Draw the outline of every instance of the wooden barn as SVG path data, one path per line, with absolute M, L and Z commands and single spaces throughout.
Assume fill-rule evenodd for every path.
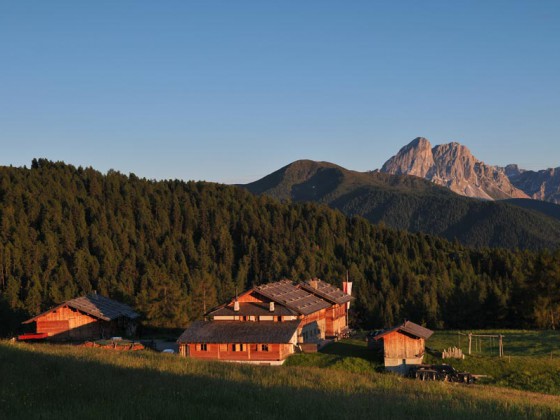
M 136 330 L 136 320 L 140 315 L 127 305 L 94 293 L 67 301 L 49 310 L 26 321 L 22 324 L 35 324 L 35 333 L 22 335 L 19 339 L 30 339 L 45 338 L 51 340 L 74 341 L 92 340 L 120 335 L 133 336 Z
M 208 320 L 193 323 L 178 339 L 180 355 L 188 357 L 273 364 L 281 364 L 285 358 L 297 350 L 316 350 L 322 340 L 338 337 L 348 329 L 348 304 L 353 298 L 339 289 L 319 279 L 313 279 L 299 285 L 289 280 L 283 280 L 255 287 L 229 302 L 207 313 Z
M 370 340 L 370 347 L 379 349 L 383 352 L 384 358 L 384 363 L 387 370 L 393 371 L 401 374 L 406 375 L 411 366 L 422 364 L 425 348 L 425 340 L 429 338 L 434 332 L 410 321 L 405 321 L 404 323 L 389 329 L 382 331 L 375 335 Z

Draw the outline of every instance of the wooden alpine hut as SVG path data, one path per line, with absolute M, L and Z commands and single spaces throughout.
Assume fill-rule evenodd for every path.
M 379 349 L 383 352 L 385 369 L 405 375 L 406 375 L 410 367 L 422 364 L 425 347 L 425 342 L 434 332 L 410 321 L 405 322 L 392 328 L 380 331 L 369 339 L 369 348 Z
M 178 339 L 179 351 L 182 356 L 198 358 L 273 364 L 282 364 L 285 358 L 296 351 L 317 351 L 318 346 L 326 339 L 339 337 L 348 330 L 347 317 L 348 304 L 354 298 L 336 287 L 317 278 L 303 283 L 295 283 L 289 280 L 283 280 L 254 287 L 227 303 L 209 312 L 206 316 L 208 320 L 194 322 Z
M 43 339 L 66 341 L 94 340 L 119 335 L 133 336 L 136 331 L 136 322 L 139 316 L 132 308 L 125 304 L 110 299 L 95 293 L 84 296 L 67 301 L 43 313 L 23 322 L 23 324 L 35 323 L 35 333 L 22 335 L 17 338 L 22 340 Z

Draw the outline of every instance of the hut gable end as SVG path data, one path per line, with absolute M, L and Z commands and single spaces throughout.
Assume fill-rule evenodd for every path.
M 96 294 L 91 294 L 67 301 L 53 308 L 22 323 L 29 324 L 35 322 L 35 334 L 27 334 L 20 336 L 29 339 L 49 338 L 53 340 L 90 340 L 119 334 L 134 335 L 136 328 L 136 320 L 140 315 L 127 305 Z
M 386 369 L 403 374 L 407 374 L 408 370 L 411 366 L 422 364 L 425 348 L 425 340 L 429 338 L 434 332 L 410 321 L 406 321 L 402 324 L 381 332 L 372 338 L 375 343 L 381 339 L 384 357 L 384 362 Z

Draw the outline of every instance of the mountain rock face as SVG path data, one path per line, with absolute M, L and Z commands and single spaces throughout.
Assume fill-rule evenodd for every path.
M 506 175 L 510 180 L 514 177 L 521 175 L 525 171 L 522 169 L 516 164 L 510 164 L 503 168 L 503 169 Z
M 467 147 L 455 142 L 432 147 L 429 141 L 424 138 L 417 138 L 403 148 L 383 165 L 381 172 L 399 175 L 412 175 L 424 178 L 433 182 L 438 185 L 444 186 L 459 194 L 464 196 L 490 200 L 513 198 L 530 198 L 527 194 L 512 184 L 506 173 L 506 169 L 488 165 L 476 159 Z M 515 172 L 514 166 L 510 166 L 511 172 Z
M 428 140 L 422 137 L 418 137 L 399 151 L 397 155 L 388 160 L 383 166 L 380 172 L 390 173 L 396 175 L 411 175 L 423 178 L 429 178 L 433 176 L 435 165 L 431 144 Z
M 511 182 L 515 187 L 525 192 L 530 198 L 560 204 L 560 167 L 537 171 L 524 170 L 517 168 L 517 165 L 509 165 L 505 167 L 505 171 Z

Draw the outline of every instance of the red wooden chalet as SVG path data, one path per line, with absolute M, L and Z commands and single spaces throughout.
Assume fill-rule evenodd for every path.
M 67 301 L 49 310 L 26 321 L 22 324 L 35 323 L 35 334 L 26 334 L 19 337 L 21 340 L 43 338 L 51 340 L 92 340 L 119 335 L 134 335 L 136 327 L 136 320 L 140 315 L 127 305 L 94 293 Z
M 209 320 L 194 322 L 178 339 L 180 355 L 196 358 L 275 364 L 280 364 L 299 347 L 304 350 L 317 349 L 317 345 L 324 339 L 338 337 L 348 329 L 347 317 L 348 305 L 353 298 L 334 286 L 318 279 L 313 279 L 299 285 L 287 279 L 258 286 L 242 294 L 237 298 L 211 311 L 206 315 Z

